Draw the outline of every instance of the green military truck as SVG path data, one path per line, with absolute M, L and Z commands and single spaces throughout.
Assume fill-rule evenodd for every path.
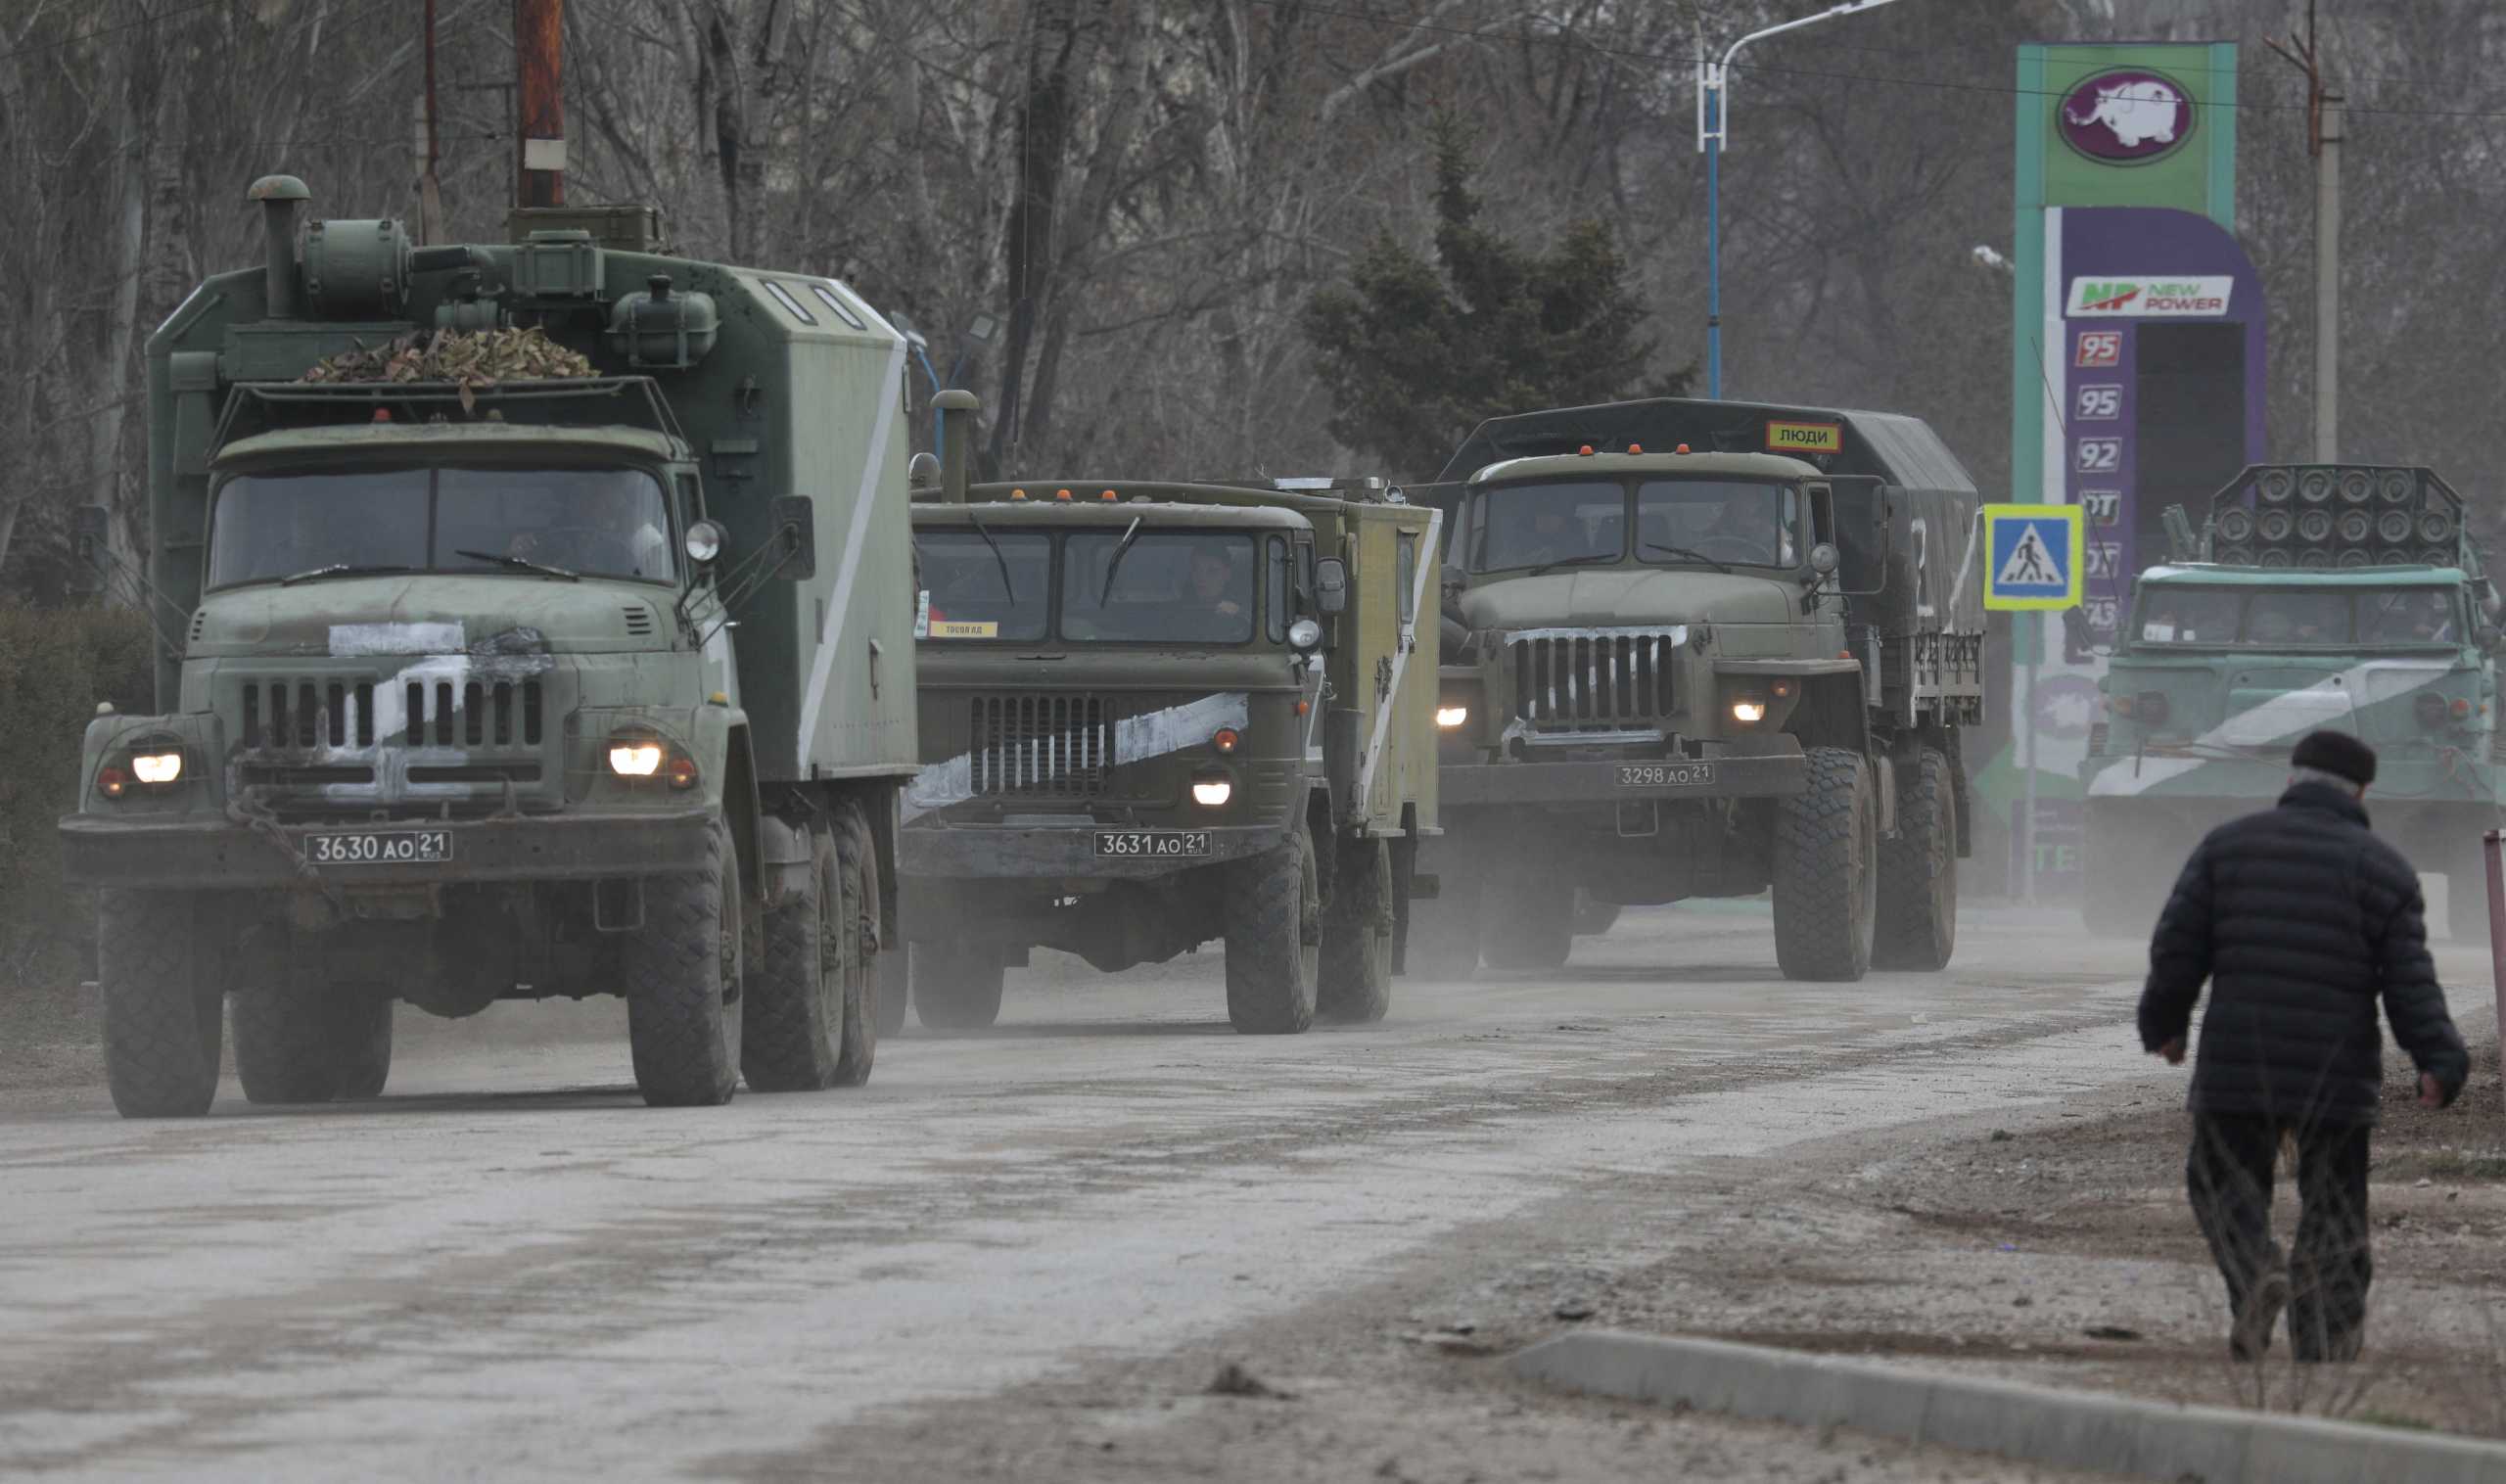
M 1714 401 L 1657 399 L 1523 414 L 1482 424 L 1446 467 L 1432 497 L 1450 510 L 1440 797 L 1449 835 L 1428 853 L 1441 895 L 1419 904 L 1411 958 L 1435 972 L 1557 966 L 1567 957 L 1583 900 L 1635 905 L 1772 891 L 1777 962 L 1790 978 L 1856 980 L 1871 966 L 1938 970 L 1954 951 L 1957 863 L 1970 850 L 1961 729 L 1981 719 L 1983 621 L 1972 543 L 1978 495 L 1964 468 L 1923 421 L 1891 414 Z
M 328 220 L 295 230 L 302 183 L 272 176 L 252 189 L 267 212 L 267 262 L 203 283 L 150 340 L 149 590 L 182 621 L 160 658 L 156 716 L 99 715 L 86 733 L 79 808 L 60 826 L 70 876 L 101 888 L 100 960 L 111 1091 L 125 1116 L 199 1115 L 212 1103 L 221 1062 L 220 1002 L 231 1000 L 236 1069 L 252 1101 L 300 1102 L 377 1093 L 389 1071 L 394 1001 L 456 1017 L 515 997 L 623 995 L 639 1090 L 654 1104 L 719 1104 L 734 1093 L 859 1084 L 874 1058 L 874 954 L 893 935 L 895 795 L 915 765 L 903 339 L 839 282 L 672 256 L 647 209 L 517 210 L 509 244 L 413 248 L 396 221 Z
M 1316 1018 L 1373 1022 L 1387 1012 L 1418 841 L 1436 829 L 1436 631 L 1430 602 L 1438 515 L 1375 482 L 1300 481 L 1269 486 L 1058 480 L 969 487 L 952 456 L 937 498 L 916 502 L 912 520 L 924 596 L 920 648 L 922 767 L 905 793 L 901 853 L 914 1012 L 927 1027 L 981 1028 L 998 1016 L 1005 970 L 1040 946 L 1074 953 L 1106 972 L 1159 961 L 1223 939 L 1228 1016 L 1241 1033 L 1300 1033 Z M 972 398 L 950 393 L 944 417 L 969 418 Z
M 2291 747 L 2310 729 L 2350 730 L 2379 750 L 2378 777 L 2370 802 L 2378 828 L 2426 870 L 2448 877 L 2450 926 L 2458 938 L 2483 943 L 2488 932 L 2481 840 L 2499 803 L 2497 597 L 2466 530 L 2462 498 L 2428 468 L 2274 464 L 2250 468 L 2215 495 L 2201 533 L 2179 525 L 2176 561 L 2142 573 L 2102 680 L 2105 716 L 2093 725 L 2081 774 L 2084 798 L 2083 916 L 2093 932 L 2146 936 L 2183 860 L 2209 827 L 2272 804 L 2285 785 Z

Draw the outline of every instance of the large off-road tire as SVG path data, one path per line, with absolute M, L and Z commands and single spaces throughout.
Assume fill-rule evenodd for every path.
M 104 1003 L 105 1047 L 109 1089 L 117 1111 L 125 1118 L 198 1117 L 207 1112 L 215 1095 L 222 1050 L 222 1005 L 226 961 L 198 894 L 113 889 L 101 893 L 97 962 Z
M 742 1043 L 740 882 L 728 827 L 718 812 L 709 833 L 706 864 L 696 871 L 648 876 L 643 883 L 644 910 L 641 925 L 626 934 L 622 946 L 632 1059 L 639 1090 L 652 1106 L 701 1106 L 727 1103 L 736 1091 Z
M 379 1096 L 389 1077 L 393 1043 L 394 1003 L 390 997 L 362 986 L 322 984 L 298 975 L 279 985 L 237 989 L 231 1001 L 236 1072 L 249 1102 L 266 1105 L 305 1104 Z
M 840 905 L 841 951 L 838 956 L 842 979 L 842 1049 L 835 1072 L 834 1086 L 848 1088 L 865 1085 L 873 1070 L 878 1035 L 875 997 L 878 985 L 875 924 L 880 903 L 880 881 L 875 840 L 866 818 L 857 805 L 847 803 L 836 812 L 836 891 L 827 899 Z
M 1586 937 L 1605 935 L 1615 924 L 1623 909 L 1621 904 L 1598 901 L 1579 888 L 1577 893 L 1572 921 L 1573 936 Z
M 1456 848 L 1442 843 L 1421 850 L 1418 868 L 1438 877 L 1438 896 L 1410 903 L 1409 927 L 1404 951 L 1405 972 L 1413 977 L 1457 981 L 1470 979 L 1479 967 L 1481 877 L 1475 865 Z
M 1549 970 L 1563 966 L 1571 953 L 1576 912 L 1576 889 L 1572 881 L 1553 873 L 1509 872 L 1492 877 L 1484 893 L 1480 948 L 1483 960 L 1493 968 L 1512 970 Z
M 1301 827 L 1282 845 L 1238 864 L 1225 905 L 1225 977 L 1230 1021 L 1238 1032 L 1248 1034 L 1293 1034 L 1305 1032 L 1313 1022 L 1322 932 L 1318 871 L 1312 841 Z
M 1773 921 L 1779 966 L 1787 979 L 1853 982 L 1865 976 L 1871 962 L 1877 912 L 1877 807 L 1867 762 L 1858 752 L 1819 747 L 1807 749 L 1808 781 L 1804 792 L 1779 801 L 1773 861 Z
M 832 832 L 821 822 L 812 822 L 809 832 L 812 859 L 804 885 L 766 912 L 764 960 L 753 966 L 743 987 L 740 1065 L 749 1090 L 760 1092 L 810 1091 L 833 1088 L 842 1047 L 844 984 L 839 904 L 830 894 L 836 888 L 836 846 Z
M 1382 840 L 1345 843 L 1335 873 L 1333 895 L 1324 909 L 1316 995 L 1316 1015 L 1323 1020 L 1343 1023 L 1374 1023 L 1388 1012 L 1395 946 L 1394 878 L 1390 851 Z
M 983 941 L 926 941 L 915 944 L 911 951 L 912 1004 L 919 1024 L 934 1030 L 976 1030 L 990 1027 L 997 1021 L 1002 997 L 1005 963 L 998 946 Z
M 878 956 L 874 978 L 874 1015 L 877 1034 L 882 1040 L 901 1035 L 905 1028 L 910 1000 L 911 951 L 909 943 L 901 940 L 884 947 Z
M 1879 914 L 1872 964 L 1883 969 L 1936 972 L 1946 967 L 1955 951 L 1958 886 L 1956 784 L 1948 759 L 1940 751 L 1925 746 L 1899 779 L 1896 837 L 1881 842 L 1879 859 Z

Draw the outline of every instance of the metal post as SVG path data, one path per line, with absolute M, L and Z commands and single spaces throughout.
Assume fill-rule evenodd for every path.
M 437 0 L 424 0 L 423 11 L 424 94 L 424 149 L 419 185 L 419 233 L 421 245 L 434 245 L 443 240 L 439 167 L 440 156 L 438 90 L 437 85 Z
M 1705 92 L 1704 103 L 1709 115 L 1709 141 L 1706 153 L 1707 210 L 1708 301 L 1706 394 L 1709 399 L 1720 399 L 1722 387 L 1722 369 L 1719 301 L 1719 162 L 1723 150 L 1722 127 L 1723 97 L 1720 77 Z
M 2315 458 L 2320 463 L 2338 462 L 2338 376 L 2341 205 L 2340 196 L 2341 114 L 2342 94 L 2327 92 L 2321 97 L 2318 163 L 2315 280 L 2316 313 L 2314 438 Z
M 2023 771 L 2024 781 L 2019 838 L 2021 855 L 2020 900 L 2031 906 L 2036 901 L 2036 855 L 2038 799 L 2036 688 L 2043 646 L 2042 616 L 2031 611 L 2020 616 L 2025 662 L 2022 703 L 2024 722 Z
M 2492 980 L 2499 1026 L 2506 1027 L 2506 864 L 2501 861 L 2501 831 L 2492 829 L 2483 834 L 2486 896 L 2492 962 Z M 2501 1036 L 2499 1048 L 2501 1075 L 2506 1077 L 2506 1036 Z M 2449 913 L 2460 910 L 2449 901 Z

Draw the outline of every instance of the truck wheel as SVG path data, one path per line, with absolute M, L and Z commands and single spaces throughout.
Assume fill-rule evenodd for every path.
M 1227 900 L 1224 941 L 1227 1000 L 1230 1023 L 1243 1034 L 1297 1034 L 1312 1025 L 1320 953 L 1319 881 L 1313 844 L 1301 827 L 1287 843 L 1240 864 Z
M 1576 912 L 1576 889 L 1571 881 L 1552 875 L 1508 874 L 1492 878 L 1485 891 L 1481 952 L 1490 967 L 1513 970 L 1547 970 L 1561 967 L 1570 957 Z
M 209 1109 L 215 1095 L 222 1050 L 223 958 L 197 918 L 199 899 L 188 893 L 108 889 L 101 893 L 98 949 L 109 1088 L 116 1110 L 125 1118 L 199 1117 Z
M 821 1090 L 835 1085 L 835 1069 L 842 1049 L 844 978 L 839 940 L 840 912 L 829 892 L 837 885 L 834 838 L 822 825 L 810 828 L 812 859 L 804 889 L 766 912 L 765 958 L 748 977 L 743 997 L 740 1053 L 741 1072 L 751 1090 L 760 1092 Z
M 1898 837 L 1880 843 L 1879 861 L 1879 918 L 1872 962 L 1879 968 L 1934 972 L 1945 968 L 1954 954 L 1957 905 L 1956 789 L 1948 760 L 1937 749 L 1922 748 L 1898 794 Z
M 1865 976 L 1871 962 L 1877 903 L 1876 811 L 1867 763 L 1860 754 L 1841 748 L 1807 749 L 1808 777 L 1805 792 L 1782 800 L 1778 811 L 1773 868 L 1773 921 L 1779 966 L 1787 979 L 1853 982 Z
M 1479 967 L 1481 876 L 1462 854 L 1441 844 L 1421 849 L 1421 868 L 1438 876 L 1439 896 L 1410 903 L 1410 929 L 1404 951 L 1405 970 L 1410 976 L 1452 981 L 1469 980 Z
M 1316 995 L 1316 1013 L 1322 1019 L 1345 1023 L 1380 1022 L 1389 1008 L 1394 951 L 1393 876 L 1390 852 L 1383 841 L 1363 841 L 1346 846 L 1335 876 L 1335 892 L 1324 912 Z
M 925 941 L 914 945 L 911 951 L 912 1003 L 917 1019 L 926 1028 L 942 1030 L 976 1030 L 991 1027 L 997 1020 L 1002 997 L 1004 963 L 1000 949 L 992 943 Z
M 910 997 L 911 945 L 902 941 L 883 949 L 878 957 L 875 978 L 875 1019 L 878 1035 L 884 1039 L 904 1034 Z
M 305 1104 L 379 1096 L 388 1079 L 392 1057 L 394 1007 L 392 998 L 361 986 L 337 986 L 311 981 L 297 981 L 237 992 L 231 998 L 236 1071 L 249 1102 L 264 1105 Z
M 842 908 L 828 926 L 839 933 L 840 955 L 829 955 L 831 973 L 840 963 L 842 1037 L 834 1086 L 850 1088 L 867 1084 L 874 1064 L 878 1031 L 875 1004 L 877 974 L 874 926 L 880 894 L 875 841 L 865 816 L 856 804 L 845 803 L 836 817 L 836 888 L 827 899 Z
M 642 924 L 624 936 L 623 950 L 632 1061 L 640 1092 L 653 1107 L 718 1105 L 731 1100 L 738 1084 L 741 1036 L 739 881 L 728 826 L 717 812 L 708 834 L 707 863 L 699 870 L 646 877 Z
M 1573 914 L 1572 931 L 1574 936 L 1603 936 L 1612 928 L 1623 910 L 1620 904 L 1596 901 L 1579 888 Z

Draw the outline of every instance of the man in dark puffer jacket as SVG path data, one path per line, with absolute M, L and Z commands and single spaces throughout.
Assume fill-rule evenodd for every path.
M 2185 866 L 2156 928 L 2138 1023 L 2145 1049 L 2180 1064 L 2191 1014 L 2205 977 L 2212 985 L 2189 1103 L 2195 1120 L 2187 1182 L 2197 1220 L 2227 1282 L 2233 1318 L 2230 1349 L 2240 1360 L 2260 1358 L 2284 1303 L 2290 1306 L 2292 1347 L 2299 1361 L 2347 1361 L 2357 1356 L 2372 1271 L 2367 1221 L 2368 1139 L 2378 1115 L 2383 1060 L 2376 1002 L 2420 1072 L 2420 1101 L 2435 1108 L 2451 1104 L 2468 1075 L 2468 1059 L 2426 948 L 2422 899 L 2411 863 L 2372 831 L 2361 800 L 2377 769 L 2374 751 L 2346 733 L 2314 731 L 2293 750 L 2291 780 L 2276 809 L 2236 819 L 2208 833 Z M 2302 1212 L 2287 1268 L 2269 1231 L 2273 1162 L 2284 1133 L 2296 1138 Z

